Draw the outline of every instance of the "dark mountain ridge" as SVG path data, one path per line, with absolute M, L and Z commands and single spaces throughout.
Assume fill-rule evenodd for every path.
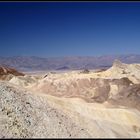
M 90 69 L 94 69 L 107 68 L 111 67 L 114 60 L 117 59 L 125 63 L 131 64 L 132 63 L 140 63 L 140 55 L 138 54 L 129 54 L 127 55 L 113 55 L 95 56 L 82 56 L 56 57 L 50 57 L 44 58 L 33 56 L 20 56 L 4 57 L 0 57 L 0 65 L 4 65 L 15 68 L 18 70 L 23 71 L 27 71 L 46 70 L 56 70 L 60 69 L 64 67 L 66 69 L 74 69 L 72 70 L 79 69 L 83 69 L 85 68 Z

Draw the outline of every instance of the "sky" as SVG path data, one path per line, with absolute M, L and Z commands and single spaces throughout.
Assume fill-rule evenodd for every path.
M 68 56 L 94 56 L 116 54 L 140 54 L 140 2 L 0 2 L 0 56 L 36 56 L 45 57 Z

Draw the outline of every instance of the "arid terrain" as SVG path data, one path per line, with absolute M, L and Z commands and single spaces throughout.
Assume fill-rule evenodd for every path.
M 2 67 L 0 69 L 0 138 L 140 138 L 140 64 L 136 63 L 130 64 L 125 64 L 118 60 L 115 59 L 111 67 L 107 69 L 85 70 L 72 70 L 60 72 L 52 71 L 22 73 L 10 68 Z

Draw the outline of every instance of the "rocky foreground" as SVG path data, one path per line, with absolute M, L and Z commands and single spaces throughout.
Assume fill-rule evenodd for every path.
M 75 71 L 64 73 L 50 73 L 43 75 L 33 75 L 13 76 L 12 78 L 0 81 L 0 138 L 140 138 L 140 68 L 140 64 L 124 64 L 117 60 L 116 60 L 110 69 L 102 71 L 84 73 Z

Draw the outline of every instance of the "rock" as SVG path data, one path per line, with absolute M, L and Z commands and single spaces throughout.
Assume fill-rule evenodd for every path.
M 3 80 L 9 80 L 14 76 L 24 76 L 24 74 L 20 72 L 19 72 L 16 70 L 12 68 L 0 66 L 0 79 Z

